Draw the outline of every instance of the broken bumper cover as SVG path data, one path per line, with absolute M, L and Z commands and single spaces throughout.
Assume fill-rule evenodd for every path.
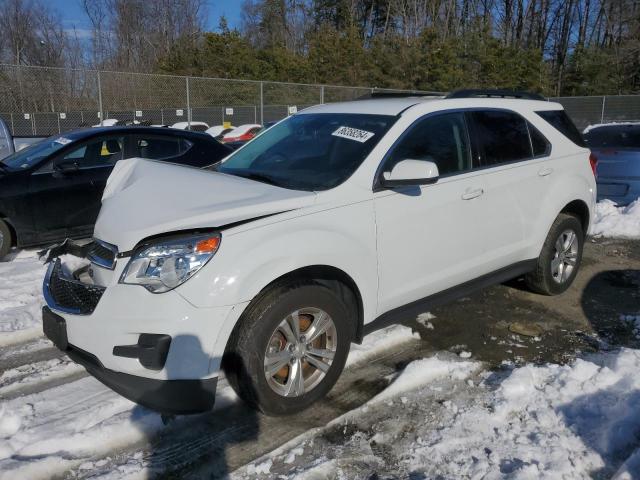
M 45 306 L 43 310 L 43 329 L 46 335 L 56 346 L 67 354 L 72 360 L 81 365 L 93 376 L 105 385 L 126 398 L 141 405 L 161 413 L 170 414 L 191 414 L 209 411 L 214 407 L 217 382 L 217 378 L 197 380 L 182 379 L 178 380 L 163 380 L 138 376 L 115 371 L 104 367 L 96 356 L 79 348 L 68 342 L 67 337 L 65 319 Z
M 86 266 L 70 271 L 66 268 L 75 264 L 75 260 L 58 257 L 67 253 L 76 257 L 91 257 L 91 249 L 69 241 L 46 251 L 49 267 L 43 283 L 43 291 L 47 304 L 42 311 L 44 333 L 56 346 L 103 383 L 130 400 L 163 413 L 178 414 L 197 413 L 210 410 L 213 406 L 222 353 L 216 342 L 233 306 L 199 308 L 191 304 L 174 290 L 156 296 L 142 287 L 109 282 L 103 286 L 94 284 Z M 113 278 L 118 278 L 123 265 L 114 266 Z

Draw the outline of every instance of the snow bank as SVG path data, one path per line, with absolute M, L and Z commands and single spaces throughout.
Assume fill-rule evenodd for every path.
M 593 477 L 626 480 L 640 478 L 640 360 L 640 350 L 622 349 L 618 351 L 591 355 L 567 365 L 550 364 L 542 366 L 527 365 L 508 372 L 484 372 L 478 376 L 485 379 L 478 386 L 469 377 L 478 366 L 476 362 L 430 358 L 412 362 L 381 396 L 393 400 L 392 408 L 386 402 L 371 402 L 331 423 L 326 429 L 338 427 L 346 435 L 344 440 L 327 442 L 323 431 L 270 454 L 270 474 L 279 478 L 360 478 L 396 476 L 401 478 L 580 479 Z M 245 467 L 233 473 L 233 478 L 252 478 Z M 263 458 L 254 462 L 259 465 L 267 459 Z
M 481 474 L 491 477 L 508 474 L 518 478 L 583 478 L 600 469 L 611 469 L 610 474 L 640 446 L 640 378 L 637 374 L 640 364 L 640 351 L 624 349 L 614 353 L 607 353 L 576 360 L 570 365 L 525 366 L 514 370 L 490 395 L 488 405 L 477 404 L 452 419 L 451 423 L 438 432 L 426 432 L 424 444 L 413 447 L 410 462 L 413 468 L 428 468 L 433 461 L 454 476 Z M 639 461 L 630 459 L 626 467 L 637 467 Z M 632 473 L 632 478 L 638 478 L 640 469 Z
M 443 360 L 435 356 L 411 362 L 401 373 L 387 388 L 371 400 L 371 403 L 388 399 L 409 391 L 414 390 L 437 379 L 447 378 L 453 380 L 463 380 L 481 367 L 481 362 Z
M 603 200 L 597 203 L 596 207 L 595 218 L 590 230 L 590 234 L 594 236 L 613 237 L 636 239 L 640 238 L 640 198 L 629 205 L 624 207 L 617 207 L 614 201 L 608 200 Z
M 21 250 L 9 261 L 0 262 L 0 347 L 41 336 L 41 308 L 44 303 L 41 291 L 46 267 L 39 261 L 35 250 Z
M 636 122 L 630 121 L 632 122 L 612 122 L 597 124 L 590 125 L 586 127 L 583 131 L 583 134 L 587 134 L 590 130 L 601 127 L 616 125 L 640 125 L 640 122 Z

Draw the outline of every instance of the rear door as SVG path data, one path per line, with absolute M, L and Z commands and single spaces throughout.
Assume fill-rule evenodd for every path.
M 554 172 L 550 159 L 551 146 L 544 136 L 520 115 L 513 111 L 496 109 L 468 111 L 468 119 L 478 154 L 478 160 L 484 169 L 486 185 L 483 208 L 483 222 L 478 225 L 478 235 L 485 240 L 485 257 L 489 271 L 495 271 L 524 260 L 525 252 L 530 245 L 539 213 L 538 203 L 549 191 L 550 180 Z
M 124 136 L 113 135 L 94 139 L 79 143 L 76 147 L 66 151 L 45 164 L 31 174 L 29 189 L 35 227 L 42 241 L 63 236 L 80 236 L 90 234 L 100 209 L 102 192 L 114 164 L 123 157 Z

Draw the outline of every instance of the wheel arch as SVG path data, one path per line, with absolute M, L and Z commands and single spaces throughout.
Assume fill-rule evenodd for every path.
M 571 214 L 577 217 L 581 223 L 583 230 L 584 235 L 586 236 L 588 231 L 590 219 L 590 213 L 588 205 L 582 200 L 577 199 L 570 202 L 563 207 L 559 213 L 564 213 Z
M 334 266 L 319 264 L 297 268 L 281 275 L 270 282 L 261 289 L 259 294 L 253 299 L 259 298 L 260 294 L 272 288 L 277 285 L 287 282 L 293 282 L 297 280 L 313 280 L 326 286 L 338 294 L 346 303 L 354 308 L 355 312 L 355 317 L 352 321 L 353 342 L 361 343 L 363 338 L 364 316 L 364 307 L 361 292 L 353 278 L 343 270 Z

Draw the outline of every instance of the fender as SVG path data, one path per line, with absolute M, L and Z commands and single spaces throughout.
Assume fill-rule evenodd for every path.
M 248 302 L 275 279 L 300 268 L 321 265 L 333 267 L 342 271 L 352 278 L 358 287 L 362 298 L 364 322 L 368 322 L 376 316 L 377 300 L 377 262 L 373 202 L 366 201 L 341 207 L 301 216 L 247 230 L 234 234 L 232 230 L 223 235 L 220 249 L 214 258 L 196 275 L 207 276 L 206 281 L 186 282 L 178 291 L 187 301 L 199 307 L 235 305 Z

